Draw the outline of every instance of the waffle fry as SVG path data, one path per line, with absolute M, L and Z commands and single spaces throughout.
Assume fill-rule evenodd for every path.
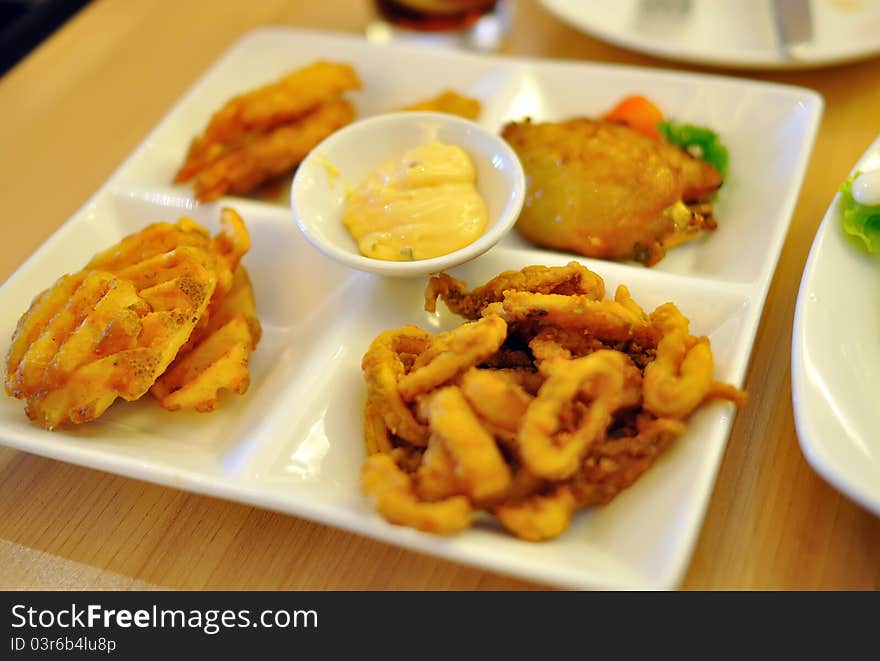
M 154 223 L 95 256 L 81 272 L 64 276 L 37 297 L 19 321 L 7 355 L 5 382 L 7 394 L 26 401 L 25 411 L 32 420 L 50 430 L 66 423 L 80 424 L 98 418 L 118 397 L 130 401 L 142 397 L 171 366 L 174 389 L 180 392 L 171 408 L 213 409 L 218 387 L 243 393 L 249 381 L 247 358 L 261 337 L 251 286 L 240 260 L 251 244 L 243 220 L 231 209 L 222 210 L 223 231 L 215 237 L 193 220 L 184 218 L 176 223 Z M 207 383 L 214 387 L 209 396 Z
M 261 327 L 257 318 L 253 291 L 247 272 L 243 266 L 238 266 L 231 288 L 212 312 L 206 325 L 192 333 L 196 341 L 182 349 L 169 369 L 158 378 L 150 391 L 161 405 L 168 410 L 193 409 L 204 412 L 213 410 L 218 405 L 218 391 L 223 389 L 239 394 L 245 393 L 250 382 L 248 367 L 249 356 L 256 347 L 261 335 Z

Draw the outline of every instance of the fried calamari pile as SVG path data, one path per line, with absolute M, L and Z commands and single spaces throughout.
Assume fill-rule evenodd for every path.
M 173 181 L 180 183 L 192 180 L 198 199 L 208 202 L 228 193 L 237 194 L 248 193 L 267 181 L 293 170 L 317 144 L 336 130 L 351 122 L 355 115 L 353 105 L 341 96 L 345 91 L 360 89 L 360 81 L 354 69 L 349 65 L 321 60 L 288 74 L 278 81 L 232 99 L 214 114 L 204 132 L 192 142 L 185 160 Z
M 722 185 L 722 176 L 712 165 L 661 139 L 653 139 L 628 126 L 609 121 L 579 118 L 561 122 L 534 123 L 529 120 L 507 124 L 501 133 L 520 157 L 528 182 L 527 198 L 516 228 L 528 239 L 536 244 L 599 258 L 620 260 L 631 259 L 651 265 L 662 259 L 667 249 L 697 237 L 702 231 L 716 228 L 710 197 Z
M 361 362 L 367 386 L 364 432 L 368 455 L 361 473 L 362 488 L 386 520 L 433 533 L 450 534 L 469 527 L 478 509 L 493 513 L 502 526 L 521 539 L 536 541 L 551 539 L 565 530 L 577 509 L 608 502 L 638 479 L 669 444 L 684 433 L 688 417 L 706 401 L 721 398 L 742 406 L 747 395 L 738 388 L 713 380 L 713 359 L 708 338 L 690 335 L 688 321 L 673 303 L 665 303 L 649 314 L 642 310 L 622 285 L 611 299 L 606 298 L 602 278 L 575 262 L 563 267 L 534 266 L 504 273 L 473 291 L 445 273 L 432 278 L 426 290 L 426 309 L 434 312 L 438 296 L 455 313 L 471 321 L 435 336 L 412 325 L 384 332 L 375 339 Z
M 252 288 L 240 258 L 250 249 L 250 238 L 242 219 L 233 209 L 222 210 L 222 231 L 214 237 L 197 222 L 184 217 L 176 223 L 156 222 L 94 257 L 80 272 L 64 276 L 37 297 L 19 321 L 7 355 L 5 385 L 8 395 L 25 400 L 27 416 L 49 430 L 65 423 L 82 423 L 96 419 L 118 398 L 133 401 L 150 391 L 161 405 L 170 410 L 189 408 L 207 412 L 216 406 L 218 389 L 242 393 L 249 387 L 248 357 L 261 337 Z

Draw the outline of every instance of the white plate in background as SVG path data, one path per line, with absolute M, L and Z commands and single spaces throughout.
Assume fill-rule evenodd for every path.
M 880 255 L 869 255 L 843 232 L 841 197 L 838 193 L 830 205 L 817 233 L 804 271 L 798 297 L 793 330 L 792 363 L 793 401 L 798 438 L 805 455 L 814 469 L 839 490 L 880 516 L 880 358 Z M 880 140 L 879 136 L 852 170 L 880 169 Z
M 773 0 L 541 0 L 544 7 L 566 22 L 588 34 L 622 47 L 667 59 L 709 65 L 755 69 L 802 69 L 828 66 L 870 57 L 880 54 L 880 0 L 785 0 L 799 16 L 794 21 L 810 16 L 810 40 L 786 47 L 780 36 L 773 10 Z
M 688 430 L 637 483 L 606 506 L 579 513 L 568 532 L 541 545 L 520 541 L 486 524 L 446 539 L 389 524 L 376 514 L 359 489 L 359 470 L 364 457 L 362 415 L 365 395 L 359 360 L 378 332 L 412 322 L 432 330 L 444 322 L 422 311 L 424 282 L 392 280 L 343 268 L 309 245 L 296 228 L 286 204 L 231 197 L 209 204 L 196 203 L 188 187 L 170 184 L 190 142 L 224 100 L 320 58 L 352 62 L 361 76 L 364 88 L 353 96 L 360 117 L 397 108 L 452 87 L 482 100 L 481 125 L 498 131 L 505 121 L 531 116 L 541 121 L 602 113 L 626 94 L 645 93 L 672 117 L 714 127 L 731 150 L 731 171 L 715 207 L 720 228 L 705 237 L 675 249 L 655 267 L 580 259 L 613 286 L 628 283 L 636 300 L 649 308 L 672 299 L 692 321 L 692 332 L 710 336 L 716 359 L 716 378 L 742 385 L 764 301 L 798 194 L 822 110 L 822 98 L 811 90 L 742 80 L 613 66 L 480 56 L 466 53 L 370 44 L 356 37 L 273 27 L 249 33 L 212 67 L 100 190 L 0 288 L 0 337 L 9 337 L 32 297 L 66 271 L 78 270 L 94 253 L 152 221 L 188 215 L 216 230 L 220 206 L 233 205 L 248 222 L 254 246 L 244 260 L 251 274 L 265 337 L 252 357 L 252 386 L 244 397 L 227 396 L 214 413 L 166 412 L 147 397 L 135 403 L 118 402 L 96 423 L 51 433 L 29 423 L 18 400 L 0 398 L 0 436 L 5 444 L 49 457 L 300 516 L 416 550 L 550 584 L 576 588 L 676 588 L 684 574 L 706 508 L 731 425 L 733 406 L 716 401 L 695 415 Z M 565 264 L 572 255 L 537 250 L 512 233 L 487 254 L 452 272 L 475 285 L 504 270 L 532 264 Z

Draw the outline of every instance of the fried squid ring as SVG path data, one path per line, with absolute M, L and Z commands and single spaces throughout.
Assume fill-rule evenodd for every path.
M 534 542 L 547 540 L 556 537 L 568 528 L 577 505 L 573 490 L 565 484 L 555 488 L 551 493 L 544 495 L 533 495 L 520 501 L 503 503 L 494 509 L 494 514 L 504 527 L 521 539 Z
M 377 510 L 385 519 L 394 524 L 408 526 L 427 532 L 438 534 L 452 534 L 469 527 L 474 512 L 467 498 L 463 496 L 455 496 L 436 502 L 421 502 L 414 491 L 412 478 L 397 466 L 390 455 L 382 453 L 369 456 L 363 464 L 361 475 L 361 487 L 365 494 L 372 499 Z
M 651 322 L 648 316 L 645 312 L 635 301 L 631 296 L 629 289 L 624 285 L 619 285 L 615 291 L 614 300 L 631 313 L 634 319 L 638 321 L 640 325 L 649 326 Z
M 456 474 L 456 464 L 441 436 L 432 435 L 429 440 L 427 448 L 422 456 L 422 460 L 416 472 L 416 491 L 420 498 L 429 501 L 441 500 L 454 495 L 459 495 L 463 492 L 461 483 Z
M 418 395 L 425 393 L 451 380 L 464 371 L 479 364 L 484 360 L 496 353 L 506 338 L 507 326 L 503 319 L 496 317 L 487 317 L 475 322 L 471 322 L 433 338 L 425 351 L 418 356 L 410 373 L 400 379 L 398 386 L 399 394 L 404 400 L 411 401 Z
M 627 384 L 627 357 L 622 353 L 610 350 L 602 350 L 572 361 L 560 361 L 555 364 L 558 368 L 548 378 L 524 415 L 517 439 L 520 458 L 526 467 L 540 477 L 555 480 L 565 479 L 576 471 L 582 458 L 592 443 L 603 437 L 615 411 L 622 407 L 629 398 Z M 564 410 L 580 396 L 588 397 L 589 403 L 573 433 L 562 430 Z
M 364 430 L 365 444 L 368 454 L 385 453 L 390 452 L 394 447 L 389 434 L 382 412 L 381 407 L 374 402 L 370 402 L 365 406 L 364 421 Z
M 577 262 L 573 261 L 562 267 L 529 266 L 519 271 L 505 271 L 485 284 L 468 293 L 467 284 L 444 273 L 431 277 L 425 292 L 425 311 L 435 312 L 437 297 L 441 298 L 451 312 L 467 319 L 479 319 L 483 310 L 490 303 L 503 301 L 505 291 L 511 290 L 536 293 L 568 295 L 579 294 L 597 300 L 603 299 L 605 291 L 602 278 Z
M 380 412 L 388 431 L 415 445 L 423 446 L 427 444 L 429 433 L 427 426 L 418 421 L 399 395 L 398 382 L 405 377 L 406 368 L 400 354 L 420 354 L 428 345 L 430 334 L 414 326 L 405 326 L 401 328 L 381 333 L 373 342 L 363 358 L 362 367 L 367 385 L 367 408 Z M 373 417 L 365 421 L 371 432 L 375 432 Z M 380 442 L 374 434 L 372 442 L 376 448 Z
M 651 344 L 656 333 L 649 322 L 628 306 L 613 300 L 596 300 L 584 295 L 563 296 L 565 295 L 507 291 L 501 303 L 488 307 L 484 312 L 497 314 L 509 323 L 535 321 L 543 325 L 552 325 L 587 332 L 596 338 L 606 342 L 621 342 L 634 339 L 643 344 Z
M 475 501 L 485 501 L 504 495 L 509 488 L 512 480 L 512 474 L 492 435 L 485 429 L 458 387 L 451 386 L 440 389 L 428 401 L 428 415 L 431 432 L 442 441 L 455 464 L 457 477 L 465 493 Z
M 560 359 L 567 360 L 584 356 L 601 349 L 606 348 L 604 344 L 596 338 L 589 335 L 582 331 L 553 326 L 548 326 L 540 329 L 534 337 L 530 340 L 528 345 L 539 367 L 545 361 L 550 361 Z
M 519 386 L 492 370 L 471 369 L 462 376 L 460 388 L 472 408 L 483 420 L 500 429 L 513 433 L 517 432 L 521 420 L 533 398 Z
M 746 392 L 730 384 L 723 382 L 713 381 L 709 391 L 704 401 L 715 399 L 724 399 L 733 403 L 738 407 L 742 407 L 747 403 L 748 397 Z
M 653 323 L 664 334 L 658 345 L 655 360 L 646 367 L 644 382 L 644 408 L 659 417 L 686 418 L 706 399 L 712 389 L 714 364 L 709 341 L 706 337 L 696 338 L 688 333 L 689 322 L 672 303 L 667 303 L 657 309 L 652 315 Z

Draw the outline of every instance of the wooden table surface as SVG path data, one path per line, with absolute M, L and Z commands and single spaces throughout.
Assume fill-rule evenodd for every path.
M 542 589 L 501 575 L 431 558 L 293 517 L 161 487 L 0 447 L 0 588 L 349 589 Z M 0 278 L 5 279 L 94 192 L 213 61 L 249 28 L 272 24 L 361 32 L 370 16 L 369 3 L 354 0 L 186 0 L 96 0 L 0 80 L 0 178 L 6 230 L 0 245 Z M 799 279 L 816 229 L 838 185 L 880 129 L 880 60 L 806 72 L 732 72 L 744 77 L 808 86 L 824 94 L 827 108 L 767 303 L 745 383 L 752 401 L 737 417 L 684 585 L 685 589 L 880 589 L 880 520 L 835 491 L 808 466 L 796 440 L 790 390 L 790 338 Z M 695 69 L 622 50 L 585 36 L 553 17 L 532 0 L 519 0 L 502 52 L 527 56 L 614 62 L 678 69 Z

